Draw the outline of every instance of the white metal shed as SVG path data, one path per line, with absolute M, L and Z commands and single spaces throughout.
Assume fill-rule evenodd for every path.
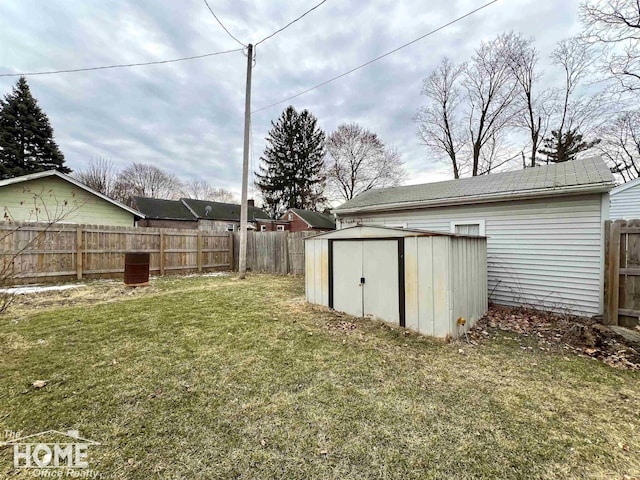
M 305 239 L 305 276 L 306 298 L 308 302 L 325 306 L 358 317 L 369 316 L 428 335 L 438 337 L 456 337 L 472 326 L 488 309 L 486 237 L 386 227 L 355 226 L 311 237 Z M 461 326 L 459 318 L 465 318 L 465 324 Z

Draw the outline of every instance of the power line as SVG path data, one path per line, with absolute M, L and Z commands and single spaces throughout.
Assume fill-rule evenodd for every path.
M 244 50 L 242 49 L 233 49 L 229 50 L 200 55 L 166 60 L 140 63 L 124 64 L 119 64 L 104 66 L 82 68 L 63 70 L 36 72 L 15 73 L 7 74 L 0 74 L 0 77 L 32 76 L 65 73 L 71 73 L 98 70 L 142 66 L 162 64 L 185 61 L 220 55 Z
M 300 92 L 296 94 L 253 111 L 252 113 L 257 113 L 272 107 L 288 101 L 303 95 L 313 90 L 333 82 L 369 65 L 390 55 L 425 38 L 438 32 L 460 21 L 497 2 L 499 0 L 493 0 L 469 12 L 421 36 L 390 51 L 332 78 Z
M 310 9 L 305 12 L 301 15 L 287 24 L 283 27 L 266 37 L 254 44 L 256 47 L 260 44 L 274 36 L 287 28 L 301 19 L 305 16 L 313 11 L 319 7 L 328 0 L 324 0 L 319 3 Z
M 232 34 L 230 32 L 221 21 L 217 16 L 207 1 L 208 0 L 203 0 L 205 4 L 215 19 L 229 36 L 243 47 L 246 47 L 246 44 L 245 44 L 239 40 Z

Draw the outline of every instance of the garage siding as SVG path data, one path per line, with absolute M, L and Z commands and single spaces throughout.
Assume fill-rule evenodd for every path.
M 340 227 L 347 227 L 357 223 L 415 228 L 444 232 L 451 232 L 452 222 L 483 221 L 487 238 L 487 260 L 489 297 L 492 302 L 508 305 L 524 305 L 591 315 L 600 313 L 600 293 L 602 262 L 602 235 L 603 221 L 602 194 L 588 195 L 496 203 L 422 209 L 360 215 L 340 214 Z
M 637 184 L 617 193 L 613 192 L 610 196 L 610 217 L 612 220 L 623 219 L 628 220 L 640 218 L 640 183 Z

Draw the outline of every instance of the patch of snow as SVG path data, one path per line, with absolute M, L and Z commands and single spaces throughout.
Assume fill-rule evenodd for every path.
M 186 278 L 199 277 L 218 277 L 227 276 L 231 275 L 231 272 L 222 271 L 220 272 L 212 272 L 200 274 L 191 274 L 183 276 Z
M 30 286 L 8 288 L 4 289 L 0 289 L 0 293 L 5 293 L 17 295 L 22 295 L 27 294 L 44 292 L 49 291 L 59 291 L 82 287 L 86 286 L 83 284 L 71 284 L 67 285 L 47 286 L 38 285 Z

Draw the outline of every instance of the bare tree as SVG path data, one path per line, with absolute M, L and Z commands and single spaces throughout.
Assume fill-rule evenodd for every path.
M 508 62 L 518 86 L 518 95 L 522 108 L 514 120 L 514 124 L 528 133 L 530 144 L 530 151 L 529 162 L 523 159 L 523 167 L 536 166 L 537 152 L 541 145 L 548 128 L 551 115 L 551 93 L 547 90 L 538 90 L 540 75 L 536 70 L 539 57 L 538 52 L 533 45 L 533 40 L 512 32 L 506 35 L 505 47 Z
M 19 282 L 23 267 L 28 269 L 37 266 L 29 263 L 29 259 L 34 257 L 30 254 L 33 249 L 42 250 L 55 243 L 61 234 L 77 227 L 68 224 L 73 218 L 74 213 L 86 204 L 86 199 L 78 198 L 74 192 L 59 199 L 52 189 L 44 187 L 37 190 L 25 185 L 22 190 L 22 199 L 13 206 L 4 206 L 0 236 L 0 243 L 3 247 L 0 257 L 0 315 L 4 313 L 13 303 L 16 297 L 14 293 L 7 288 Z M 45 255 L 45 259 L 39 258 L 37 265 L 38 270 L 44 270 L 50 265 L 61 260 L 51 258 L 47 260 Z M 20 217 L 23 221 L 17 222 L 14 217 Z M 20 231 L 24 231 L 27 235 L 21 235 Z M 33 230 L 34 224 L 40 227 Z
M 622 113 L 610 124 L 602 128 L 599 133 L 602 140 L 599 145 L 599 149 L 602 155 L 608 162 L 611 168 L 612 173 L 618 175 L 622 180 L 626 182 L 634 179 L 640 177 L 640 111 L 631 111 Z
M 593 51 L 589 48 L 585 48 L 578 38 L 574 37 L 560 41 L 552 54 L 552 59 L 553 63 L 562 69 L 564 78 L 564 85 L 559 91 L 559 121 L 557 130 L 561 135 L 567 130 L 571 130 L 581 127 L 579 125 L 586 115 L 579 115 L 580 107 L 579 102 L 576 98 L 576 90 L 589 71 L 594 61 Z
M 636 0 L 600 0 L 585 2 L 580 9 L 580 16 L 585 29 L 581 39 L 587 43 L 601 48 L 600 66 L 605 75 L 616 80 L 622 92 L 634 92 L 640 90 L 640 18 L 640 2 Z
M 87 168 L 76 172 L 74 176 L 82 183 L 96 191 L 110 197 L 114 197 L 117 177 L 116 168 L 111 160 L 100 157 L 91 160 L 88 165 Z
M 138 196 L 169 199 L 176 199 L 180 197 L 181 183 L 177 177 L 173 174 L 168 173 L 161 169 L 152 165 L 138 163 L 134 163 L 119 173 L 115 187 L 115 197 L 123 203 L 130 204 L 133 196 Z
M 336 197 L 345 200 L 349 200 L 360 193 L 375 188 L 399 185 L 404 178 L 405 173 L 400 156 L 395 149 L 387 147 L 376 134 L 365 129 L 356 123 L 340 125 L 334 132 L 329 135 L 326 145 L 328 156 L 325 163 L 328 190 Z
M 182 183 L 182 187 L 180 191 L 180 196 L 187 198 L 207 200 L 229 203 L 235 203 L 236 201 L 234 194 L 230 191 L 223 188 L 217 188 L 210 185 L 207 181 L 200 179 L 192 179 Z
M 464 139 L 461 126 L 460 105 L 462 101 L 460 81 L 466 68 L 466 64 L 456 65 L 448 58 L 444 58 L 429 76 L 424 79 L 421 94 L 427 97 L 428 105 L 419 109 L 415 119 L 418 124 L 418 136 L 425 145 L 441 152 L 452 166 L 454 179 L 460 178 L 463 160 L 459 158 L 458 154 L 464 145 Z
M 463 83 L 467 92 L 467 119 L 472 163 L 471 168 L 471 175 L 476 176 L 486 169 L 480 164 L 482 157 L 482 152 L 496 137 L 499 133 L 510 125 L 519 108 L 516 101 L 518 94 L 518 83 L 515 81 L 513 71 L 509 64 L 510 43 L 513 39 L 512 34 L 502 34 L 490 42 L 483 42 L 475 52 L 466 70 Z

